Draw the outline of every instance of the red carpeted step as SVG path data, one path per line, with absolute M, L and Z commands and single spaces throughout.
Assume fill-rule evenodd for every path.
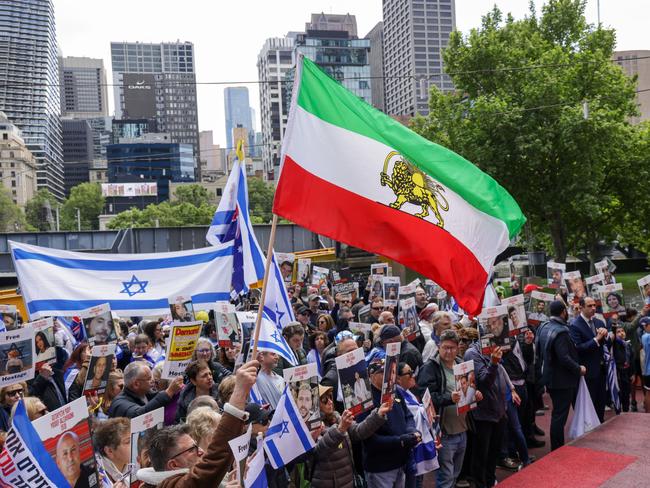
M 509 477 L 498 484 L 499 488 L 596 488 L 638 459 L 636 456 L 623 455 L 567 445 L 557 450 L 552 452 L 523 470 Z

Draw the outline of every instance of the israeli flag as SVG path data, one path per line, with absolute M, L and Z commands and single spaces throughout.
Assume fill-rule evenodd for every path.
M 31 320 L 48 316 L 75 316 L 80 311 L 104 303 L 109 303 L 112 310 L 119 315 L 134 316 L 162 315 L 169 313 L 168 298 L 179 295 L 191 296 L 195 309 L 212 308 L 215 301 L 228 301 L 230 296 L 230 271 L 233 265 L 233 245 L 228 244 L 180 252 L 141 254 L 106 254 L 71 252 L 18 243 L 10 241 L 12 257 L 26 306 Z
M 260 332 L 258 340 L 257 348 L 259 352 L 274 352 L 281 356 L 293 366 L 299 366 L 295 355 L 284 338 L 281 329 L 277 328 L 264 313 L 260 323 Z M 253 337 L 251 340 L 251 348 L 253 345 Z
M 307 427 L 299 413 L 289 390 L 286 386 L 284 392 L 278 403 L 265 438 L 264 448 L 271 464 L 274 469 L 279 469 L 298 457 L 314 448 L 315 444 Z
M 244 480 L 244 484 L 245 488 L 268 488 L 268 483 L 265 468 L 265 457 L 264 450 L 258 443 L 258 450 L 249 458 L 248 466 Z
M 414 418 L 416 430 L 420 432 L 422 437 L 422 442 L 417 445 L 413 450 L 413 454 L 417 476 L 433 471 L 439 468 L 439 463 L 435 446 L 435 439 L 423 406 L 411 392 L 402 388 L 397 384 L 398 390 L 402 395 L 409 410 Z
M 20 487 L 29 486 L 28 480 L 43 486 L 70 487 L 68 482 L 62 474 L 54 461 L 45 448 L 39 436 L 28 417 L 23 400 L 20 400 L 16 408 L 11 427 L 8 432 L 4 443 L 4 447 L 0 455 L 2 459 L 2 474 L 0 478 L 0 487 Z

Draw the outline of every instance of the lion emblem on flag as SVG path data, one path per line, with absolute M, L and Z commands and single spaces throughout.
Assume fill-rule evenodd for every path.
M 449 211 L 449 204 L 444 195 L 445 188 L 417 168 L 396 151 L 391 151 L 385 159 L 383 169 L 380 175 L 380 182 L 382 186 L 388 186 L 397 197 L 395 201 L 389 204 L 390 207 L 399 210 L 406 203 L 421 207 L 421 211 L 413 215 L 424 220 L 429 214 L 429 208 L 433 213 L 439 227 L 444 228 L 444 220 L 439 210 Z M 393 161 L 392 173 L 388 175 L 388 170 L 390 162 Z

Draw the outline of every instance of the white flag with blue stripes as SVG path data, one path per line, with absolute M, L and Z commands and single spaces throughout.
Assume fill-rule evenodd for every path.
M 435 438 L 433 434 L 432 428 L 429 424 L 424 407 L 411 392 L 402 388 L 398 385 L 397 387 L 404 398 L 407 407 L 413 416 L 417 432 L 421 432 L 422 440 L 413 450 L 413 456 L 415 463 L 416 475 L 419 476 L 435 470 L 439 468 L 439 462 L 437 456 L 437 451 L 435 445 Z
M 80 311 L 104 303 L 109 303 L 112 311 L 124 316 L 169 315 L 168 297 L 180 295 L 191 296 L 195 309 L 213 308 L 215 301 L 228 301 L 230 297 L 230 271 L 233 265 L 233 245 L 229 243 L 205 248 L 179 252 L 140 254 L 108 254 L 72 252 L 24 244 L 10 241 L 12 257 L 26 307 L 32 320 L 48 316 L 74 316 Z
M 271 464 L 274 469 L 278 469 L 315 447 L 314 443 L 309 430 L 299 413 L 292 396 L 286 386 L 276 408 L 264 442 L 264 448 Z
M 264 450 L 260 444 L 264 441 L 260 438 L 257 451 L 249 458 L 248 465 L 244 481 L 245 488 L 268 488 L 268 483 L 265 468 L 265 459 Z
M 276 353 L 282 357 L 293 366 L 297 366 L 298 364 L 296 357 L 284 338 L 281 329 L 277 328 L 271 320 L 264 314 L 260 323 L 260 331 L 257 348 L 259 352 L 271 352 Z

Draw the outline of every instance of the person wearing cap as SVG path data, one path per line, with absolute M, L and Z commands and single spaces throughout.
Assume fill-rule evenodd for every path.
M 438 305 L 434 303 L 429 303 L 419 314 L 419 326 L 425 343 L 429 341 L 433 332 L 434 328 L 432 318 L 434 314 L 438 311 Z
M 403 487 L 406 479 L 406 469 L 409 464 L 412 450 L 421 440 L 421 433 L 416 430 L 413 416 L 409 410 L 402 394 L 396 389 L 395 396 L 390 409 L 387 414 L 385 423 L 378 428 L 373 435 L 362 441 L 363 449 L 363 462 L 366 481 L 369 487 L 385 488 Z M 384 360 L 374 360 L 368 367 L 368 372 L 371 384 L 371 392 L 375 408 L 380 407 L 384 368 Z M 371 412 L 367 411 L 359 415 L 357 420 L 361 422 L 370 416 Z
M 380 329 L 378 342 L 366 356 L 366 363 L 369 364 L 376 360 L 380 360 L 385 358 L 386 354 L 385 350 L 386 344 L 400 342 L 402 342 L 401 330 L 395 325 L 386 324 Z
M 336 354 L 323 360 L 323 377 L 321 381 L 322 385 L 333 389 L 336 410 L 340 412 L 344 411 L 343 404 L 343 398 L 342 393 L 339 389 L 339 383 L 338 372 L 336 366 L 335 358 L 342 355 L 350 352 L 358 348 L 354 335 L 351 331 L 347 330 L 338 333 L 334 339 L 334 345 L 333 350 Z
M 586 373 L 586 368 L 579 364 L 578 353 L 576 347 L 571 339 L 567 323 L 568 317 L 568 312 L 565 305 L 562 301 L 557 300 L 550 303 L 551 319 L 538 328 L 535 340 L 535 347 L 537 352 L 536 367 L 541 373 L 540 382 L 545 385 L 551 398 L 553 407 L 552 411 L 550 433 L 552 451 L 564 445 L 564 429 L 568 416 L 570 407 L 575 397 L 580 377 Z
M 452 313 L 447 311 L 437 311 L 431 316 L 432 332 L 429 339 L 425 345 L 422 354 L 423 360 L 425 361 L 437 354 L 440 337 L 443 331 L 447 330 L 452 328 L 454 317 Z
M 644 351 L 644 361 L 641 366 L 643 382 L 644 402 L 644 408 L 646 413 L 650 413 L 650 317 L 643 317 L 639 320 L 639 324 L 642 329 L 641 343 Z
M 325 427 L 316 445 L 313 460 L 311 486 L 315 488 L 350 487 L 354 485 L 355 469 L 352 453 L 352 443 L 363 441 L 375 433 L 387 421 L 387 415 L 391 407 L 387 402 L 375 409 L 361 422 L 355 422 L 354 416 L 347 409 L 340 416 L 334 408 L 332 388 L 320 385 L 319 392 L 321 418 Z
M 312 328 L 317 329 L 318 325 L 318 317 L 321 313 L 320 308 L 321 297 L 318 294 L 314 293 L 309 295 L 307 301 L 310 313 L 309 320 L 310 324 Z

